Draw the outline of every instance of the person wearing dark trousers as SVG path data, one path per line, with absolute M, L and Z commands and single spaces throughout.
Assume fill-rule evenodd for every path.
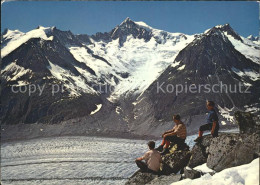
M 155 149 L 162 152 L 160 153 L 163 155 L 169 152 L 168 146 L 169 148 L 170 142 L 177 144 L 178 147 L 183 145 L 185 144 L 185 140 L 187 135 L 186 127 L 184 123 L 180 120 L 180 116 L 178 115 L 174 115 L 173 117 L 173 121 L 177 124 L 173 127 L 174 128 L 163 133 L 162 138 L 163 136 L 163 140 L 160 146 Z
M 145 156 L 140 157 L 135 160 L 137 166 L 139 167 L 142 172 L 146 172 L 151 173 L 158 174 L 160 169 L 160 163 L 162 162 L 161 155 L 158 151 L 154 149 L 155 147 L 155 142 L 153 141 L 149 141 L 148 143 L 149 151 L 148 151 L 143 155 Z M 144 160 L 145 162 L 141 161 Z
M 200 125 L 199 132 L 199 136 L 193 141 L 198 142 L 200 142 L 202 140 L 203 132 L 207 130 L 210 130 L 213 137 L 218 137 L 218 132 L 219 128 L 218 117 L 216 112 L 214 108 L 215 107 L 215 103 L 212 101 L 207 101 L 207 102 L 206 106 L 208 110 L 208 114 L 206 120 L 207 123 L 201 126 Z

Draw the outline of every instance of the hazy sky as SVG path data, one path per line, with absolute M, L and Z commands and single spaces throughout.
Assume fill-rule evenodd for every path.
M 70 30 L 75 34 L 93 34 L 97 32 L 102 32 L 109 31 L 122 22 L 127 17 L 135 21 L 142 21 L 155 28 L 171 32 L 181 32 L 187 34 L 201 33 L 207 29 L 219 24 L 224 24 L 229 23 L 233 29 L 243 36 L 247 36 L 251 34 L 255 36 L 259 34 L 259 4 L 256 2 L 226 2 L 222 1 L 216 2 L 157 2 L 152 1 L 142 2 L 118 2 L 112 1 L 108 2 L 78 1 L 71 2 L 67 1 L 59 1 L 53 2 L 49 1 L 35 2 L 30 1 L 12 2 L 3 3 L 1 14 L 1 33 L 6 28 L 12 29 L 17 29 L 24 32 L 34 29 L 39 25 L 47 27 L 51 26 L 55 26 L 59 29 L 64 30 Z

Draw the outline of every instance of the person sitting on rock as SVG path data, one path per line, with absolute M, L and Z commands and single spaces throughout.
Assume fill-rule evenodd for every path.
M 137 158 L 135 162 L 136 162 L 137 166 L 141 169 L 142 172 L 147 172 L 151 173 L 156 174 L 159 172 L 160 168 L 160 163 L 162 162 L 161 155 L 158 151 L 154 149 L 155 147 L 155 142 L 153 141 L 149 141 L 148 143 L 149 151 L 147 151 L 144 155 L 144 156 Z M 145 160 L 145 162 L 141 161 L 144 160 Z
M 211 135 L 214 137 L 218 137 L 218 132 L 219 128 L 218 117 L 216 112 L 214 108 L 215 104 L 213 101 L 207 101 L 207 102 L 206 106 L 209 112 L 208 113 L 206 120 L 207 123 L 201 126 L 200 125 L 199 131 L 199 135 L 194 141 L 196 142 L 200 142 L 202 139 L 203 131 L 210 130 L 211 130 Z
M 186 127 L 184 123 L 180 120 L 180 116 L 178 115 L 174 115 L 173 117 L 173 121 L 177 124 L 173 127 L 174 128 L 163 133 L 162 138 L 163 136 L 163 140 L 161 144 L 156 150 L 161 151 L 163 152 L 161 154 L 163 155 L 169 152 L 168 146 L 169 148 L 170 142 L 171 142 L 178 145 L 176 146 L 181 146 L 185 144 L 185 140 L 187 135 Z

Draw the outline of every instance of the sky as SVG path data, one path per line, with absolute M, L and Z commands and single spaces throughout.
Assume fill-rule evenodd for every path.
M 203 1 L 195 2 L 174 2 L 166 1 L 162 2 L 148 1 L 137 2 L 131 1 L 125 2 L 111 1 L 107 2 L 103 1 L 46 1 L 11 1 L 2 4 L 1 19 L 1 33 L 6 28 L 13 30 L 17 29 L 23 32 L 26 32 L 36 28 L 39 25 L 46 27 L 56 26 L 58 29 L 66 31 L 70 30 L 75 34 L 94 34 L 97 32 L 108 32 L 118 25 L 128 17 L 134 21 L 142 21 L 152 27 L 171 32 L 179 32 L 189 34 L 201 33 L 208 29 L 217 25 L 229 23 L 234 30 L 243 36 L 253 35 L 258 37 L 259 33 L 259 3 L 255 2 L 229 2 L 221 1 L 207 2 Z

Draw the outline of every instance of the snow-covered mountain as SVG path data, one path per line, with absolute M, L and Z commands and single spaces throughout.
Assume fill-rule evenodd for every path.
M 85 62 L 93 69 L 99 77 L 103 77 L 104 81 L 114 87 L 114 91 L 110 95 L 109 100 L 114 101 L 123 96 L 134 95 L 138 95 L 148 88 L 148 87 L 175 58 L 179 51 L 194 39 L 194 36 L 185 35 L 180 33 L 170 33 L 152 28 L 139 22 L 134 22 L 128 18 L 110 32 L 102 34 L 100 33 L 90 37 L 91 44 L 83 43 L 83 45 L 87 46 L 94 54 L 107 60 L 109 63 L 94 62 L 93 59 L 86 48 L 81 46 L 68 46 L 68 48 L 73 55 L 78 61 Z
M 186 47 L 180 51 L 173 64 L 168 67 L 149 87 L 142 96 L 140 96 L 134 106 L 133 112 L 135 116 L 132 122 L 134 126 L 131 128 L 138 132 L 147 129 L 147 124 L 153 124 L 150 128 L 158 126 L 158 122 L 171 122 L 171 114 L 178 113 L 187 119 L 185 121 L 189 128 L 190 133 L 195 128 L 195 132 L 205 119 L 205 104 L 206 100 L 215 100 L 221 116 L 221 122 L 223 126 L 229 122 L 233 122 L 233 112 L 239 110 L 243 110 L 245 105 L 249 105 L 259 112 L 259 82 L 260 78 L 259 73 L 259 60 L 258 51 L 260 49 L 251 42 L 235 33 L 233 29 L 228 25 L 217 26 L 205 32 L 195 39 Z M 176 94 L 178 86 L 173 92 L 171 89 L 176 84 L 180 85 L 183 90 L 180 94 Z M 218 85 L 220 88 L 221 84 L 225 84 L 223 88 L 214 92 L 212 87 Z M 243 91 L 238 90 L 239 84 L 243 84 Z M 251 93 L 244 93 L 246 86 Z M 160 93 L 158 93 L 158 83 L 160 87 Z M 212 90 L 205 90 L 205 87 L 210 88 Z M 192 86 L 192 91 L 188 90 Z M 233 91 L 236 87 L 236 93 Z M 153 132 L 151 129 L 149 132 Z
M 257 41 L 255 42 L 259 43 L 259 36 L 254 37 L 253 35 L 250 35 L 246 38 L 252 41 Z
M 188 35 L 181 33 L 171 33 L 150 27 L 145 22 L 136 22 L 128 18 L 109 32 L 95 34 L 90 36 L 86 34 L 76 35 L 69 31 L 62 31 L 53 26 L 47 28 L 40 26 L 36 29 L 25 33 L 15 30 L 7 30 L 1 35 L 2 81 L 3 108 L 1 112 L 2 124 L 31 123 L 55 123 L 68 120 L 78 119 L 84 116 L 84 123 L 89 126 L 90 122 L 100 129 L 116 127 L 120 130 L 128 131 L 140 124 L 149 125 L 161 125 L 162 121 L 168 122 L 174 106 L 188 106 L 187 102 L 176 102 L 163 99 L 163 95 L 151 93 L 155 83 L 161 80 L 175 79 L 174 83 L 190 78 L 191 81 L 201 78 L 209 78 L 214 79 L 214 75 L 219 71 L 225 71 L 232 74 L 225 79 L 230 83 L 235 83 L 234 78 L 252 87 L 253 90 L 258 91 L 255 87 L 259 86 L 259 42 L 239 35 L 228 25 L 222 25 L 216 26 L 200 34 Z M 27 93 L 12 93 L 11 85 L 17 88 L 27 86 L 33 84 L 46 88 L 39 97 L 39 91 L 29 96 Z M 256 110 L 259 102 L 259 95 L 243 103 L 239 102 L 239 108 Z M 231 108 L 229 103 L 222 103 L 227 99 L 211 97 L 218 101 L 223 115 L 230 116 L 226 108 Z M 53 97 L 52 90 L 54 83 L 64 87 L 64 92 L 58 91 Z M 204 111 L 195 111 L 186 112 L 194 116 Z M 139 102 L 149 97 L 149 104 Z M 191 96 L 194 102 L 196 97 Z M 206 97 L 200 97 L 205 101 Z M 215 66 L 219 67 L 217 71 Z M 99 123 L 95 124 L 97 119 Z

